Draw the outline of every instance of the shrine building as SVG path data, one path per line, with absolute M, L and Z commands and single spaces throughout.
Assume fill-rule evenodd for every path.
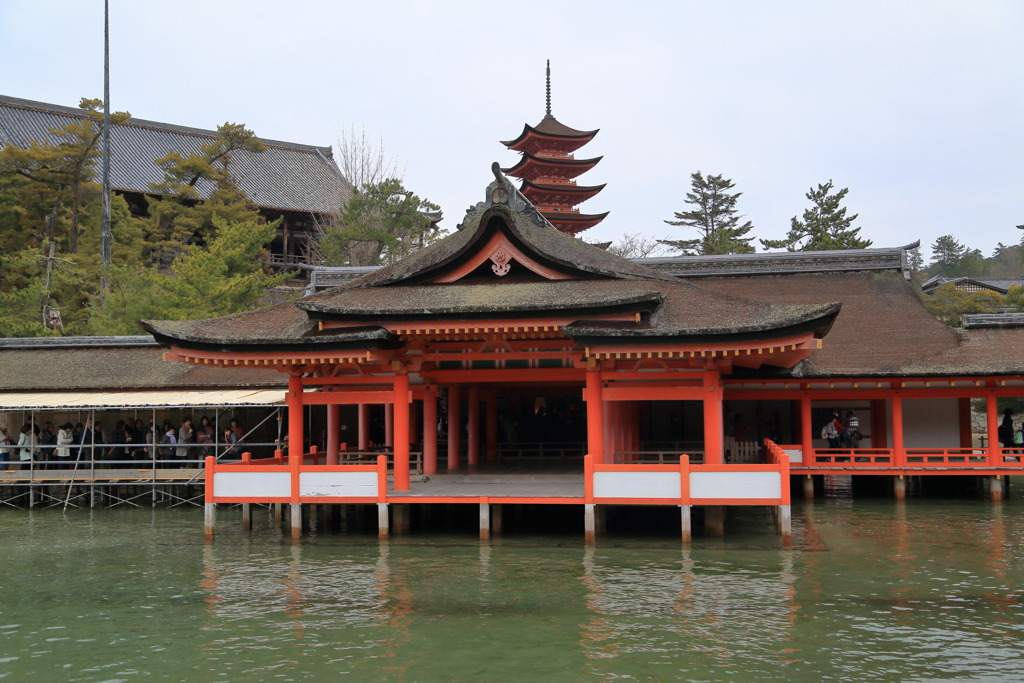
M 770 506 L 783 538 L 788 538 L 791 476 L 813 495 L 815 481 L 832 474 L 884 477 L 901 497 L 907 478 L 929 475 L 970 476 L 1001 496 L 1006 475 L 1021 472 L 1020 458 L 997 442 L 998 398 L 1024 396 L 1024 328 L 1011 324 L 952 331 L 926 312 L 908 276 L 904 249 L 647 259 L 644 265 L 615 256 L 561 231 L 495 166 L 483 201 L 470 209 L 456 232 L 398 262 L 305 298 L 218 319 L 143 322 L 173 361 L 221 369 L 275 369 L 287 377 L 287 449 L 246 456 L 238 463 L 206 462 L 206 534 L 213 536 L 218 503 L 291 505 L 292 535 L 301 535 L 303 505 L 376 505 L 381 535 L 407 527 L 409 507 L 459 503 L 479 506 L 481 538 L 500 528 L 502 504 L 578 506 L 588 540 L 601 532 L 603 511 L 623 506 L 677 506 L 683 540 L 690 538 L 692 508 L 700 508 L 709 533 L 720 533 L 726 505 Z M 820 431 L 833 412 L 859 416 L 859 444 L 829 444 Z M 980 442 L 971 423 L 972 401 L 980 402 L 985 419 Z M 327 425 L 323 434 L 308 430 L 318 420 Z

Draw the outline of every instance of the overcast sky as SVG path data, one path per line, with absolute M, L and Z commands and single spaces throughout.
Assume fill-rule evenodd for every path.
M 753 222 L 758 237 L 779 238 L 806 206 L 809 187 L 830 180 L 849 190 L 845 203 L 874 246 L 898 246 L 918 240 L 926 247 L 946 233 L 989 256 L 998 243 L 1018 243 L 1024 218 L 1024 95 L 1021 88 L 1024 3 L 1019 0 L 926 0 L 650 2 L 518 2 L 270 0 L 111 0 L 111 107 L 145 119 L 211 129 L 227 121 L 244 123 L 260 137 L 327 146 L 353 126 L 366 128 L 400 158 L 407 187 L 442 206 L 449 230 L 459 223 L 467 207 L 482 199 L 492 160 L 511 167 L 518 155 L 498 144 L 544 117 L 544 60 L 552 59 L 553 115 L 568 126 L 601 131 L 578 155 L 605 157 L 580 183 L 608 185 L 581 210 L 612 213 L 584 236 L 591 241 L 616 239 L 625 233 L 692 238 L 663 223 L 683 206 L 691 172 L 726 175 L 743 194 L 737 208 Z M 0 93 L 73 107 L 81 97 L 102 97 L 102 0 L 0 0 Z

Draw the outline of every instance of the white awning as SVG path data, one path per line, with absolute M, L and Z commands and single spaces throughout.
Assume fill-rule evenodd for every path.
M 81 409 L 104 408 L 219 407 L 254 406 L 269 406 L 284 405 L 286 389 L 233 389 L 221 390 L 110 391 L 0 393 L 0 411 Z

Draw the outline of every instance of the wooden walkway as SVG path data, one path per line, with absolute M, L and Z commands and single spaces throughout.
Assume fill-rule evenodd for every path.
M 389 497 L 410 498 L 505 498 L 554 499 L 577 498 L 583 503 L 585 489 L 583 472 L 573 474 L 456 474 L 434 475 L 411 480 L 411 491 L 396 491 L 389 485 Z
M 163 468 L 151 469 L 129 468 L 80 468 L 76 471 L 72 469 L 46 470 L 17 470 L 0 472 L 0 485 L 65 484 L 72 482 L 79 484 L 124 482 L 122 483 L 178 483 L 194 481 L 199 484 L 203 484 L 203 470 L 199 468 Z

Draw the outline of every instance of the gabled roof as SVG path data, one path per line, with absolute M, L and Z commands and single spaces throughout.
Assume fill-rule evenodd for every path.
M 333 160 L 330 146 L 320 147 L 266 139 L 260 139 L 267 146 L 263 153 L 240 151 L 233 153 L 230 169 L 238 185 L 255 204 L 261 208 L 324 214 L 336 211 L 342 197 L 350 193 L 350 187 Z M 114 190 L 151 194 L 150 184 L 164 181 L 163 171 L 153 162 L 174 150 L 183 155 L 200 151 L 200 145 L 217 138 L 217 132 L 133 118 L 129 123 L 111 127 L 111 183 Z M 8 144 L 26 148 L 31 140 L 43 142 L 53 137 L 50 130 L 86 117 L 81 109 L 38 102 L 0 95 L 0 146 Z M 201 181 L 196 188 L 202 198 L 208 197 L 213 188 L 209 182 Z
M 1005 295 L 1012 286 L 1024 285 L 1024 276 L 1020 277 L 957 277 L 951 278 L 940 274 L 932 277 L 922 284 L 922 291 L 929 294 L 944 285 L 951 284 L 959 288 L 985 289 Z
M 450 267 L 467 257 L 473 246 L 486 240 L 486 221 L 482 220 L 488 212 L 498 212 L 506 219 L 512 238 L 557 268 L 563 268 L 578 272 L 580 276 L 625 277 L 665 281 L 673 281 L 672 277 L 619 257 L 556 230 L 501 172 L 496 162 L 491 168 L 497 179 L 487 187 L 484 201 L 471 207 L 455 233 L 421 250 L 414 252 L 397 263 L 382 268 L 331 291 L 341 291 L 350 288 L 392 285 L 402 281 L 425 280 L 432 274 Z M 302 300 L 302 305 L 330 295 L 330 291 Z
M 838 303 L 777 305 L 705 290 L 650 269 L 563 234 L 550 225 L 494 164 L 495 180 L 488 187 L 484 201 L 471 208 L 457 232 L 401 261 L 324 292 L 254 312 L 210 320 L 181 322 L 149 321 L 143 325 L 163 343 L 205 350 L 249 350 L 388 349 L 403 343 L 384 326 L 411 321 L 439 322 L 504 318 L 549 320 L 570 337 L 585 337 L 587 345 L 622 344 L 634 338 L 648 344 L 692 343 L 703 339 L 774 339 L 786 335 L 824 336 L 838 310 Z

